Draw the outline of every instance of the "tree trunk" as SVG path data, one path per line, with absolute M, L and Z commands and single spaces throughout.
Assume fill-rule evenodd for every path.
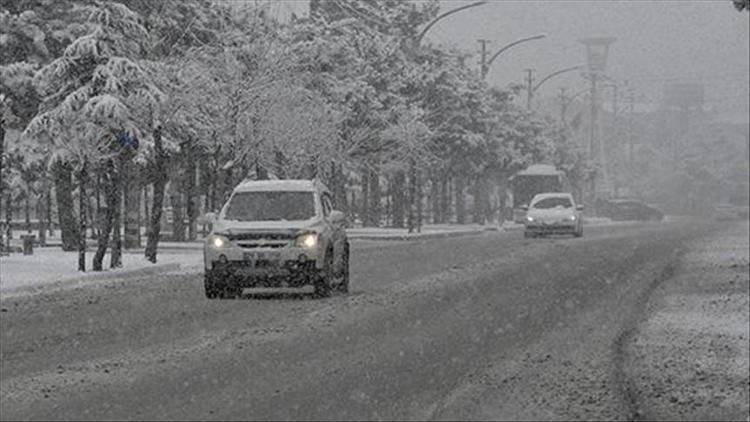
M 109 242 L 110 233 L 112 230 L 113 214 L 113 210 L 109 205 L 109 200 L 106 206 L 102 207 L 100 217 L 98 222 L 99 228 L 99 235 L 97 241 L 97 249 L 93 258 L 92 267 L 94 271 L 102 271 L 103 267 L 103 261 Z
M 449 210 L 450 202 L 450 198 L 448 190 L 448 178 L 447 173 L 443 172 L 440 178 L 440 191 L 439 223 L 446 223 Z
M 4 183 L 8 181 L 5 178 L 4 168 L 5 146 L 5 129 L 4 110 L 0 110 L 0 203 L 4 197 L 4 191 L 5 187 Z
M 45 209 L 46 215 L 46 219 L 48 234 L 49 236 L 53 236 L 53 232 L 54 228 L 53 229 L 52 214 L 52 196 L 51 187 L 48 185 L 46 189 L 46 205 Z
M 439 197 L 439 186 L 437 174 L 433 173 L 430 178 L 430 200 L 429 200 L 432 217 L 432 223 L 436 224 L 440 222 L 439 215 L 440 202 Z
M 139 248 L 141 244 L 140 233 L 140 214 L 141 198 L 140 179 L 134 170 L 134 164 L 128 160 L 124 162 L 122 166 L 123 172 L 122 179 L 124 203 L 124 240 L 123 245 L 126 250 L 129 249 Z
M 62 162 L 57 161 L 53 166 L 53 174 L 55 187 L 58 217 L 61 233 L 62 249 L 66 251 L 73 251 L 78 249 L 79 231 L 76 225 L 76 218 L 74 214 L 74 203 L 72 193 L 73 188 L 72 175 L 72 169 L 70 163 Z
M 95 221 L 100 221 L 101 217 L 102 210 L 101 201 L 101 172 L 96 172 L 95 186 L 94 189 L 95 189 L 94 194 L 96 207 L 94 216 Z M 100 235 L 101 228 L 99 224 L 94 224 L 94 227 L 91 229 L 97 232 L 96 238 Z
M 380 227 L 381 211 L 381 196 L 379 179 L 379 175 L 377 171 L 369 171 L 370 178 L 369 180 L 370 190 L 369 188 L 370 201 L 368 207 L 370 211 L 371 225 L 374 227 Z
M 157 263 L 157 252 L 161 226 L 161 218 L 163 207 L 164 191 L 167 180 L 166 167 L 166 163 L 167 157 L 164 151 L 161 136 L 161 128 L 159 127 L 153 131 L 155 159 L 155 174 L 153 200 L 151 212 L 151 218 L 148 231 L 147 245 L 145 251 L 145 255 L 148 260 L 153 263 Z
M 12 193 L 9 188 L 6 196 L 5 216 L 6 226 L 6 230 L 5 237 L 6 243 L 4 246 L 6 251 L 10 251 L 10 240 L 12 236 L 12 230 L 11 226 L 12 222 L 12 214 L 13 208 Z M 0 202 L 2 199 L 0 197 Z
M 334 204 L 335 209 L 342 211 L 345 215 L 349 215 L 349 208 L 346 195 L 346 183 L 344 175 L 340 165 L 336 165 L 333 161 L 331 164 L 331 184 L 330 188 L 333 190 Z
M 188 240 L 194 240 L 197 238 L 197 230 L 198 206 L 197 202 L 198 198 L 196 183 L 196 178 L 198 174 L 198 160 L 192 143 L 188 145 L 187 152 L 186 181 L 185 191 L 186 193 L 186 211 L 188 223 L 187 229 L 188 233 Z
M 393 187 L 392 192 L 393 221 L 392 226 L 398 228 L 404 228 L 404 216 L 406 195 L 404 194 L 405 176 L 403 171 L 399 171 L 394 175 L 392 186 Z
M 457 224 L 465 224 L 466 220 L 466 216 L 465 211 L 466 211 L 464 191 L 465 189 L 464 178 L 458 175 L 455 179 L 454 196 L 455 196 L 456 220 Z
M 101 208 L 97 223 L 98 228 L 97 249 L 92 261 L 92 267 L 94 271 L 102 271 L 103 267 L 103 260 L 107 250 L 110 245 L 110 234 L 113 228 L 115 201 L 116 192 L 114 177 L 115 179 L 115 170 L 113 162 L 109 161 L 106 168 L 106 172 L 103 176 L 104 180 L 100 180 L 100 188 L 104 189 L 105 203 Z
M 484 224 L 487 211 L 487 190 L 486 181 L 484 175 L 480 173 L 475 180 L 473 188 L 474 205 L 473 214 L 473 222 L 476 224 Z
M 362 222 L 363 226 L 367 227 L 371 226 L 371 219 L 372 221 L 371 212 L 369 206 L 370 198 L 369 200 L 370 194 L 369 169 L 365 168 L 363 171 L 361 179 L 362 181 L 362 196 L 360 210 L 360 218 Z
M 78 270 L 84 272 L 86 271 L 85 264 L 86 242 L 87 215 L 86 208 L 86 201 L 87 197 L 85 191 L 85 185 L 87 178 L 87 163 L 84 159 L 79 172 L 79 220 L 79 233 L 78 238 L 79 242 L 78 247 Z
M 113 197 L 112 200 L 112 246 L 110 268 L 118 268 L 122 267 L 122 243 L 121 238 L 122 216 L 123 175 L 122 171 L 124 162 L 121 157 L 115 158 L 115 173 L 113 177 L 112 184 Z
M 219 200 L 222 204 L 227 201 L 231 193 L 234 188 L 233 173 L 233 168 L 231 167 L 224 171 L 225 176 L 222 185 L 222 194 Z
M 32 229 L 31 222 L 31 196 L 31 192 L 27 191 L 25 196 L 24 207 L 25 229 L 27 233 L 30 233 Z
M 143 211 L 144 221 L 147 226 L 150 221 L 149 216 L 149 200 L 148 202 L 149 197 L 148 192 L 148 185 L 144 183 L 143 188 Z
M 277 178 L 282 180 L 287 178 L 286 168 L 287 166 L 286 161 L 287 161 L 282 151 L 276 149 L 274 152 L 274 157 L 275 171 Z
M 46 213 L 44 207 L 45 209 L 46 202 L 45 200 L 46 192 L 42 192 L 37 199 L 36 212 L 38 224 L 37 233 L 40 246 L 46 246 L 46 236 L 47 230 L 45 216 Z
M 173 182 L 170 186 L 170 201 L 172 208 L 172 230 L 173 234 L 172 239 L 175 241 L 185 241 L 185 228 L 183 211 L 184 205 L 183 197 L 180 191 L 178 182 Z
M 260 164 L 259 160 L 256 157 L 255 161 L 256 175 L 256 179 L 259 180 L 266 180 L 269 178 L 268 173 L 266 168 Z M 234 185 L 233 183 L 231 187 L 233 189 Z
M 415 204 L 416 200 L 416 167 L 413 159 L 410 159 L 409 167 L 408 194 L 408 201 L 407 208 L 408 212 L 407 217 L 407 224 L 408 232 L 411 233 L 415 230 L 416 224 L 416 219 L 414 213 Z
M 498 220 L 498 224 L 502 224 L 508 216 L 507 193 L 509 186 L 509 179 L 507 171 L 499 171 L 498 182 L 499 208 L 498 212 L 499 216 Z
M 422 179 L 418 171 L 415 173 L 416 181 L 416 194 L 417 216 L 416 229 L 417 233 L 421 233 L 421 230 L 423 222 L 423 184 Z

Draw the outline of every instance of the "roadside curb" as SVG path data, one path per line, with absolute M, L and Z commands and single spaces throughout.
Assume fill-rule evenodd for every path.
M 461 231 L 430 233 L 418 233 L 397 235 L 389 234 L 387 235 L 349 234 L 348 238 L 352 240 L 372 240 L 395 241 L 413 241 L 433 239 L 477 235 L 491 230 L 486 230 L 481 230 Z
M 154 275 L 179 270 L 182 264 L 176 263 L 165 263 L 163 264 L 156 264 L 147 267 L 98 272 L 89 272 L 64 278 L 48 283 L 42 283 L 35 285 L 28 285 L 11 288 L 0 292 L 1 299 L 22 295 L 30 295 L 37 294 L 47 291 L 56 290 L 76 285 L 93 284 L 104 281 L 122 279 L 128 279 L 136 277 Z

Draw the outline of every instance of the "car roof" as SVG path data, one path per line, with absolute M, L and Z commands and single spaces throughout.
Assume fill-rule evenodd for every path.
M 535 195 L 532 199 L 532 203 L 543 199 L 552 197 L 557 198 L 568 198 L 572 200 L 573 200 L 572 194 L 565 192 L 557 192 L 555 193 L 542 193 Z
M 321 182 L 314 180 L 293 179 L 291 180 L 252 180 L 243 182 L 233 189 L 236 192 L 248 192 L 291 191 L 299 191 L 314 192 L 319 190 L 328 192 L 327 188 Z

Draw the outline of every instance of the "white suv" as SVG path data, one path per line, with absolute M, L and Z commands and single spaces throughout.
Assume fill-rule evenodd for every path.
M 346 235 L 344 213 L 332 209 L 332 198 L 330 192 L 321 182 L 314 180 L 269 180 L 244 182 L 236 187 L 218 215 L 208 214 L 207 218 L 213 222 L 213 229 L 204 244 L 205 293 L 208 298 L 229 298 L 238 296 L 244 287 L 298 287 L 313 285 L 318 296 L 328 296 L 333 289 L 348 293 L 349 275 L 349 245 Z

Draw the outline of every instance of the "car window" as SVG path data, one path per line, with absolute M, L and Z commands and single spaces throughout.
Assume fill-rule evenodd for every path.
M 314 197 L 312 192 L 279 191 L 275 192 L 239 192 L 233 195 L 228 205 L 224 218 L 228 220 L 251 221 L 307 220 L 315 215 L 314 204 Z
M 321 198 L 323 212 L 324 216 L 329 216 L 333 208 L 332 209 L 330 198 L 327 194 L 323 194 Z
M 572 208 L 573 206 L 572 202 L 570 198 L 564 197 L 550 197 L 539 200 L 532 204 L 532 208 L 541 209 L 566 208 Z

